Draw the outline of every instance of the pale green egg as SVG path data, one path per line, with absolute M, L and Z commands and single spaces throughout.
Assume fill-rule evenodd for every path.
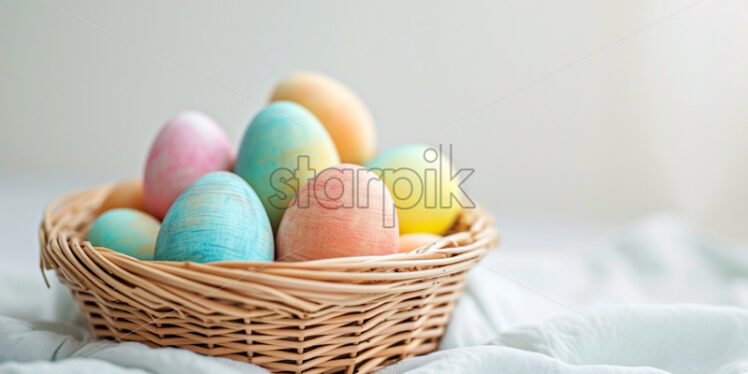
M 127 208 L 121 208 L 107 211 L 95 220 L 87 235 L 87 239 L 93 246 L 106 248 L 143 260 L 152 260 L 156 241 L 160 227 L 159 221 L 144 212 Z

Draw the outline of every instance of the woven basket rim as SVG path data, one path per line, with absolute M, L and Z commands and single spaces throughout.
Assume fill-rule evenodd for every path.
M 439 252 L 440 245 L 455 240 L 455 234 L 459 238 L 460 232 L 454 232 L 445 235 L 430 246 L 422 247 L 409 252 L 389 254 L 385 255 L 352 256 L 300 261 L 219 261 L 207 263 L 199 263 L 188 261 L 165 261 L 151 260 L 145 261 L 134 259 L 139 262 L 157 264 L 169 266 L 185 266 L 181 264 L 197 264 L 218 267 L 234 268 L 240 265 L 247 268 L 259 267 L 263 268 L 314 268 L 321 265 L 330 266 L 337 264 L 346 267 L 353 266 L 366 267 L 389 261 L 397 262 L 408 261 L 427 261 L 436 258 L 432 255 Z M 41 224 L 40 230 L 45 231 L 45 237 L 49 238 L 49 234 L 52 230 L 52 223 L 49 217 L 63 202 L 71 200 L 81 195 L 86 195 L 96 192 L 104 195 L 114 187 L 117 183 L 105 183 L 97 186 L 81 189 L 64 194 L 54 199 L 45 207 L 43 220 Z M 480 208 L 473 208 L 488 222 L 481 222 L 481 226 L 469 231 L 489 230 L 488 236 L 496 236 L 490 240 L 495 241 L 494 245 L 498 244 L 498 235 L 493 227 L 493 220 L 487 218 L 487 213 Z M 129 257 L 108 248 L 94 246 L 84 239 L 77 237 L 70 237 L 72 243 L 87 244 L 100 252 Z M 47 243 L 41 243 L 43 252 Z

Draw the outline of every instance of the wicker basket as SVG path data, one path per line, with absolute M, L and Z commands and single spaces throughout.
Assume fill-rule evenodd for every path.
M 105 186 L 70 194 L 57 199 L 46 209 L 40 231 L 42 269 L 55 269 L 60 280 L 68 286 L 96 336 L 119 341 L 138 341 L 149 345 L 186 348 L 202 354 L 236 359 L 259 365 L 276 372 L 316 373 L 337 372 L 370 372 L 406 357 L 428 353 L 436 348 L 468 271 L 498 240 L 491 217 L 479 209 L 466 211 L 448 236 L 434 244 L 408 253 L 384 256 L 353 257 L 301 262 L 233 262 L 209 263 L 141 261 L 104 248 L 95 248 L 83 239 L 110 187 Z

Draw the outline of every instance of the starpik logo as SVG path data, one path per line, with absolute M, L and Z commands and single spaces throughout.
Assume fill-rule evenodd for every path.
M 416 207 L 430 209 L 451 208 L 455 203 L 464 208 L 475 208 L 474 202 L 463 189 L 462 185 L 476 171 L 471 168 L 455 169 L 450 162 L 453 158 L 453 146 L 449 144 L 447 156 L 443 151 L 443 145 L 426 148 L 421 155 L 422 159 L 411 167 L 385 168 L 374 167 L 366 168 L 350 164 L 342 164 L 319 171 L 311 167 L 312 155 L 297 155 L 295 168 L 278 168 L 271 173 L 268 183 L 276 193 L 268 198 L 270 205 L 278 209 L 284 209 L 293 205 L 300 209 L 308 208 L 312 201 L 327 209 L 342 209 L 367 208 L 378 203 L 394 217 L 395 210 L 412 209 Z M 382 204 L 388 191 L 392 197 L 393 204 Z M 301 188 L 312 181 L 316 183 L 315 188 Z M 394 224 L 385 222 L 387 226 Z M 377 183 L 380 179 L 384 183 Z

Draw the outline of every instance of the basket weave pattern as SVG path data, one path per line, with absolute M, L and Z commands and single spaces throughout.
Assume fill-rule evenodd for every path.
M 141 261 L 104 248 L 96 248 L 83 239 L 110 187 L 99 187 L 60 197 L 48 206 L 40 230 L 41 264 L 44 269 L 55 269 L 59 280 L 68 286 L 96 337 L 121 341 L 137 341 L 153 346 L 169 346 L 189 349 L 202 354 L 246 361 L 277 372 L 370 372 L 406 357 L 427 353 L 436 348 L 468 271 L 498 240 L 491 217 L 479 209 L 467 210 L 456 224 L 451 234 L 433 245 L 408 253 L 384 256 L 351 257 L 301 262 L 234 262 L 208 263 Z

